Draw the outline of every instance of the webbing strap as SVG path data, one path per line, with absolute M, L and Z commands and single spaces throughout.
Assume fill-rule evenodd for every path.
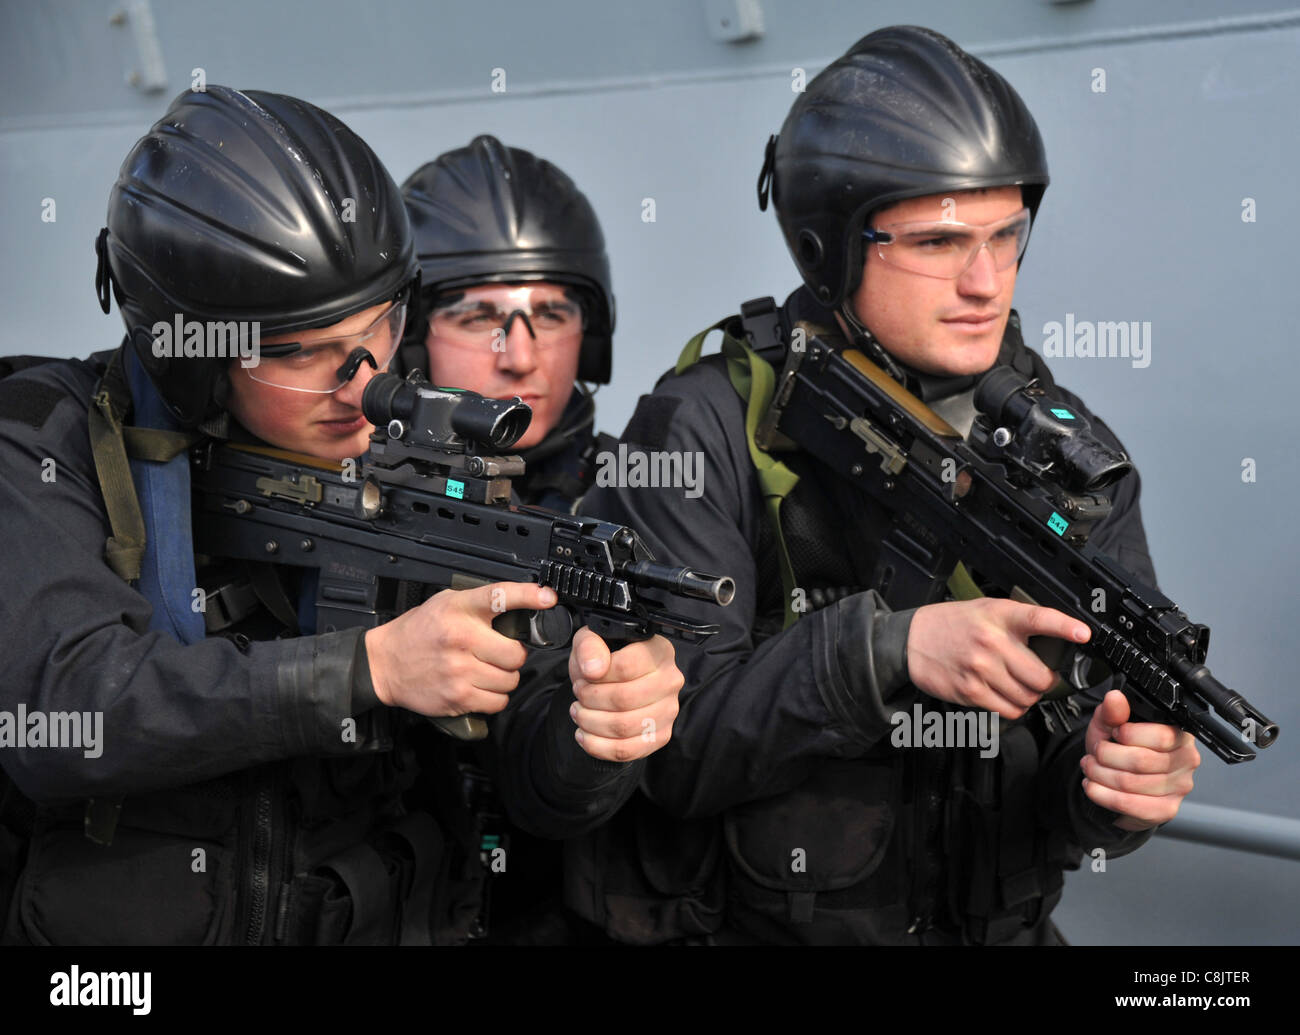
M 127 453 L 144 459 L 165 462 L 178 455 L 199 437 L 193 434 L 123 426 L 123 422 L 132 409 L 132 398 L 124 366 L 124 348 L 117 349 L 95 390 L 93 404 L 88 411 L 88 426 L 91 450 L 112 533 L 105 543 L 105 559 L 114 572 L 132 586 L 140 582 L 147 541 L 147 533 Z M 96 843 L 110 846 L 122 808 L 123 797 L 88 799 L 84 817 L 84 836 Z
M 726 360 L 729 380 L 739 396 L 746 404 L 745 434 L 747 444 L 765 502 L 766 512 L 775 536 L 779 566 L 784 593 L 784 628 L 789 628 L 798 620 L 799 614 L 794 608 L 795 576 L 780 522 L 781 501 L 797 486 L 800 476 L 757 446 L 755 439 L 756 431 L 772 400 L 777 377 L 771 365 L 744 343 L 726 332 L 724 320 L 704 330 L 688 341 L 677 362 L 675 372 L 680 374 L 700 360 L 704 339 L 714 330 L 723 330 L 722 354 Z
M 114 353 L 95 391 L 94 403 L 88 411 L 88 426 L 92 454 L 113 533 L 105 542 L 105 559 L 116 574 L 133 586 L 140 580 L 146 541 L 146 532 L 123 440 L 122 423 L 130 409 L 130 395 L 123 367 L 123 349 Z M 87 799 L 83 823 L 85 836 L 93 842 L 106 846 L 111 844 L 122 806 L 123 797 Z
M 955 601 L 964 601 L 982 598 L 985 594 L 981 591 L 968 570 L 961 561 L 958 561 L 952 573 L 947 581 L 947 586 Z
M 119 349 L 113 356 L 103 377 L 96 387 L 93 406 L 87 411 L 91 449 L 113 534 L 105 543 L 105 559 L 116 574 L 132 585 L 139 581 L 146 538 L 145 528 L 133 481 L 124 443 L 122 423 L 129 409 L 130 396 L 122 366 L 123 350 Z
M 129 456 L 141 460 L 159 463 L 165 463 L 173 459 L 202 438 L 200 434 L 132 426 L 126 426 L 122 428 L 124 443 Z

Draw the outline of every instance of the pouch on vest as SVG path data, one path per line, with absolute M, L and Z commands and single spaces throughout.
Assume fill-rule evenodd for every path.
M 613 939 L 624 944 L 653 945 L 707 936 L 721 927 L 725 902 L 719 819 L 680 820 L 671 817 L 638 791 L 611 820 L 584 837 L 565 842 L 565 902 L 583 918 L 604 930 Z
M 768 942 L 795 940 L 820 944 L 852 944 L 878 940 L 900 921 L 905 877 L 894 804 L 899 798 L 899 765 L 895 758 L 824 759 L 799 786 L 778 795 L 729 809 L 723 822 L 730 865 L 729 915 L 735 926 L 757 940 Z

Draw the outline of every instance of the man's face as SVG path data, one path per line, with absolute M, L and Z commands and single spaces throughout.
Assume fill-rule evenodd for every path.
M 257 381 L 235 360 L 229 370 L 232 389 L 228 410 L 248 430 L 271 445 L 335 461 L 358 456 L 367 450 L 373 427 L 361 412 L 361 402 L 365 387 L 375 372 L 367 362 L 362 362 L 353 378 L 333 393 L 323 394 L 297 391 Z M 391 306 L 384 302 L 328 327 L 261 338 L 261 345 L 266 346 L 291 341 L 302 343 L 305 347 L 365 331 Z
M 425 342 L 428 355 L 430 381 L 437 386 L 463 388 L 491 398 L 506 399 L 519 395 L 534 411 L 529 428 L 514 448 L 524 449 L 538 444 L 556 426 L 573 392 L 583 334 L 581 308 L 562 286 L 547 281 L 521 284 L 487 284 L 460 290 L 440 298 L 429 319 Z
M 862 281 L 852 299 L 857 316 L 889 353 L 909 366 L 927 373 L 953 375 L 975 374 L 989 369 L 997 358 L 1012 303 L 1018 263 L 999 271 L 990 248 L 980 248 L 973 263 L 955 279 L 940 279 L 905 270 L 882 259 L 875 244 L 864 242 L 865 258 Z M 908 199 L 878 211 L 868 225 L 879 230 L 901 223 L 953 221 L 977 227 L 993 224 L 1015 215 L 1023 206 L 1020 188 L 1013 186 Z

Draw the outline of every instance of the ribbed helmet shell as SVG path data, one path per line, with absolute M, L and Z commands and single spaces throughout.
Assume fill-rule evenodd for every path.
M 226 359 L 160 359 L 152 355 L 150 327 L 159 320 L 259 321 L 261 335 L 326 326 L 398 295 L 418 274 L 409 225 L 397 186 L 371 149 L 340 120 L 309 103 L 283 95 L 209 85 L 205 91 L 183 92 L 126 157 L 109 198 L 106 255 L 116 295 L 138 355 L 178 419 L 191 426 L 216 413 L 224 401 Z
M 578 371 L 581 380 L 607 384 L 610 376 L 615 307 L 604 236 L 592 206 L 571 178 L 555 165 L 523 149 L 508 147 L 492 136 L 482 134 L 465 147 L 449 151 L 415 171 L 402 186 L 414 234 L 426 301 L 445 290 L 481 283 L 547 280 L 587 289 L 588 319 Z M 418 317 L 427 316 L 427 304 Z
M 812 80 L 793 106 L 775 144 L 771 194 L 785 239 L 803 278 L 822 304 L 833 308 L 858 287 L 862 268 L 861 230 L 869 213 L 904 199 L 988 187 L 1021 185 L 1027 207 L 1035 215 L 1049 179 L 1045 151 L 1036 123 L 1019 95 L 1002 76 L 937 32 L 914 26 L 897 26 L 870 33 Z

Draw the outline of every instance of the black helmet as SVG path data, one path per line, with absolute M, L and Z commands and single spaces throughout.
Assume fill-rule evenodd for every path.
M 410 325 L 419 331 L 435 296 L 446 290 L 488 282 L 552 281 L 577 287 L 584 296 L 586 324 L 577 375 L 582 382 L 609 383 L 615 310 L 603 232 L 590 203 L 568 175 L 549 162 L 521 149 L 507 147 L 494 137 L 481 134 L 466 147 L 453 150 L 422 166 L 404 182 L 402 189 L 415 238 L 426 302 Z
M 98 240 L 97 291 L 107 313 L 109 283 L 125 319 L 130 343 L 177 420 L 191 427 L 220 412 L 228 398 L 227 358 L 158 358 L 152 353 L 152 328 L 156 321 L 258 321 L 262 335 L 326 326 L 407 292 L 419 282 L 409 225 L 397 186 L 371 149 L 336 117 L 301 100 L 278 94 L 209 85 L 205 91 L 185 91 L 128 154 L 110 195 L 107 223 Z
M 777 138 L 770 139 L 759 183 L 759 207 L 766 209 L 766 181 L 770 174 L 771 195 L 785 239 L 804 280 L 820 303 L 831 309 L 849 300 L 860 282 L 863 260 L 861 232 L 871 212 L 907 198 L 988 187 L 1020 185 L 1032 219 L 1049 180 L 1044 148 L 1036 123 L 1018 94 L 1002 76 L 940 34 L 917 26 L 895 26 L 870 33 L 814 78 L 794 104 Z

